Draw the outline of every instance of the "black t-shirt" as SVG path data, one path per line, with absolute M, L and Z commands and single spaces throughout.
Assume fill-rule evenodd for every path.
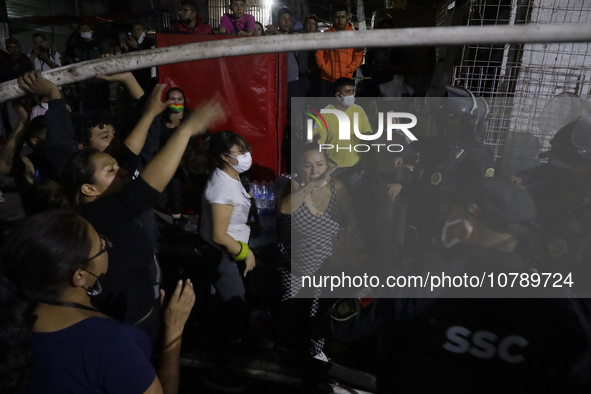
M 30 60 L 25 54 L 21 54 L 20 58 L 14 59 L 10 57 L 6 57 L 0 64 L 0 82 L 5 82 L 11 80 L 16 79 L 21 76 L 26 72 L 34 70 L 34 65 Z
M 156 287 L 158 272 L 155 261 L 153 246 L 147 234 L 136 221 L 137 217 L 154 206 L 160 194 L 140 177 L 130 183 L 119 193 L 107 196 L 78 207 L 78 212 L 93 225 L 98 233 L 105 236 L 114 244 L 109 253 L 109 270 L 100 280 L 103 289 L 101 294 L 91 298 L 94 305 L 103 312 L 125 323 L 134 324 L 150 313 L 158 296 Z M 157 325 L 147 332 L 151 337 L 156 338 Z

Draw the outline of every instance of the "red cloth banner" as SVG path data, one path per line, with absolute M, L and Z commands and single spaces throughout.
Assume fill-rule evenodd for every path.
M 165 83 L 170 87 L 180 87 L 186 95 L 188 108 L 193 108 L 215 92 L 219 92 L 227 103 L 230 111 L 228 122 L 210 131 L 231 130 L 243 135 L 253 148 L 253 167 L 250 172 L 252 180 L 273 180 L 281 171 L 282 165 L 281 148 L 286 120 L 287 82 L 287 54 L 265 54 L 206 60 L 169 65 L 159 67 L 160 82 Z M 164 47 L 199 42 L 232 39 L 237 38 L 230 36 L 209 36 L 185 34 L 157 34 L 157 47 Z M 257 36 L 249 39 L 257 40 Z

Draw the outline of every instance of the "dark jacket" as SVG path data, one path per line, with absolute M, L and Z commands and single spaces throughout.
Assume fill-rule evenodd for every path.
M 526 273 L 522 257 L 517 254 L 477 246 L 457 245 L 442 256 L 428 255 L 401 268 L 395 275 L 439 275 L 443 272 L 450 277 L 467 275 L 485 279 L 482 289 L 455 288 L 451 285 L 431 291 L 430 287 L 410 286 L 376 290 L 377 299 L 364 308 L 356 299 L 339 301 L 341 308 L 332 307 L 329 318 L 331 330 L 338 340 L 349 341 L 380 332 L 380 369 L 378 373 L 378 392 L 435 392 L 444 386 L 448 392 L 461 393 L 476 392 L 481 393 L 570 392 L 587 383 L 588 376 L 590 341 L 587 318 L 578 301 L 567 298 L 568 294 L 561 289 L 530 287 L 525 294 L 519 286 L 497 287 L 500 272 L 511 278 L 510 273 Z M 495 288 L 491 289 L 489 276 L 493 272 Z
M 21 54 L 20 58 L 14 59 L 8 56 L 0 63 L 0 82 L 3 82 L 15 79 L 25 74 L 26 72 L 34 70 L 34 65 L 30 60 L 25 54 Z

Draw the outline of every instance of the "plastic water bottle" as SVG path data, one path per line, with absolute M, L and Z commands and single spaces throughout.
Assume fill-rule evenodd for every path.
M 268 205 L 267 204 L 267 195 L 268 191 L 264 181 L 261 187 L 260 195 L 261 193 L 261 207 L 262 209 L 266 209 Z
M 262 208 L 261 205 L 261 187 L 258 182 L 255 181 L 251 183 L 251 188 L 256 204 L 257 208 Z
M 272 182 L 268 187 L 267 196 L 267 208 L 272 209 L 276 208 L 275 207 L 275 191 L 273 187 L 273 186 Z

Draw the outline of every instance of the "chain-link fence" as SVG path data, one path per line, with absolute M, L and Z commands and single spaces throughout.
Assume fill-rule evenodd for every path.
M 528 155 L 549 148 L 549 142 L 565 115 L 579 107 L 584 111 L 585 105 L 578 102 L 572 93 L 587 101 L 591 96 L 591 68 L 589 62 L 590 48 L 589 43 L 561 44 L 476 45 L 463 47 L 461 61 L 453 70 L 452 85 L 464 87 L 489 100 L 491 111 L 487 129 L 486 143 L 494 149 L 495 158 L 504 158 L 502 166 L 506 173 L 533 165 L 533 158 L 527 157 L 526 162 L 516 163 L 516 155 L 529 151 Z M 471 3 L 467 20 L 467 25 L 509 25 L 529 23 L 542 24 L 569 23 L 587 23 L 591 14 L 591 2 L 583 0 L 476 0 Z M 562 93 L 561 99 L 550 102 L 551 98 Z

